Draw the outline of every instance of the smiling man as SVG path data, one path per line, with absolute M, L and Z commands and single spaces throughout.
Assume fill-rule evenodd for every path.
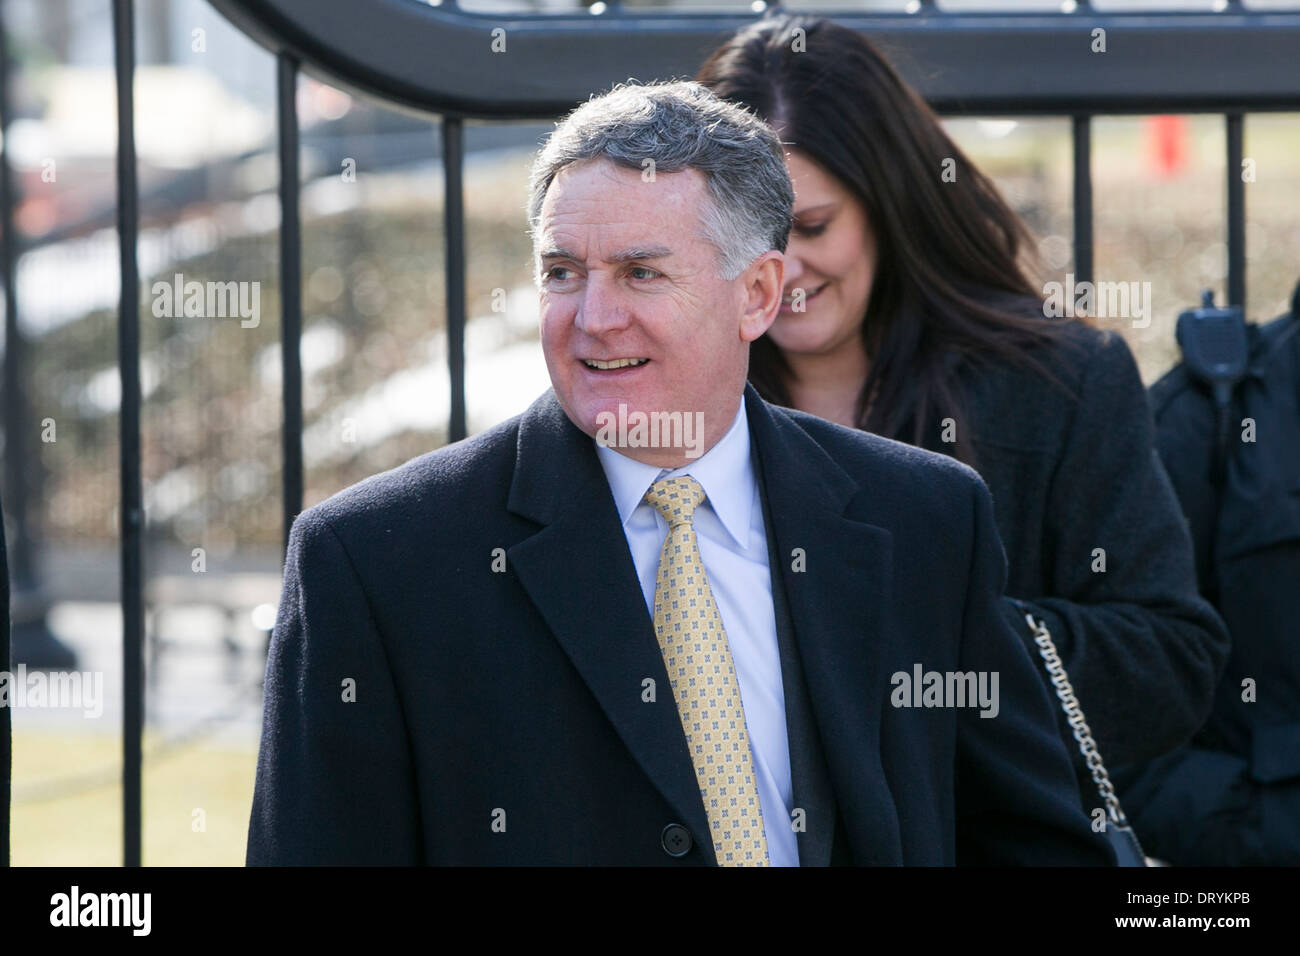
M 951 459 L 765 404 L 746 383 L 749 344 L 767 331 L 780 308 L 793 195 L 780 143 L 762 122 L 691 83 L 621 86 L 586 103 L 560 123 L 535 161 L 529 209 L 540 294 L 542 343 L 553 387 L 517 418 L 356 485 L 302 514 L 293 525 L 281 604 L 267 662 L 265 719 L 247 853 L 248 863 L 776 865 L 1114 862 L 1103 840 L 1089 829 L 1047 695 L 1022 644 L 999 609 L 1005 567 L 988 493 L 974 472 Z M 998 701 L 920 693 L 899 706 L 892 675 L 916 672 L 994 689 Z
M 775 248 L 759 250 L 748 265 L 749 281 L 735 281 L 736 263 L 719 270 L 717 247 L 707 235 L 699 212 L 712 206 L 707 178 L 698 169 L 687 167 L 660 174 L 656 166 L 627 168 L 603 157 L 573 160 L 560 168 L 545 191 L 538 234 L 543 348 L 557 401 L 569 419 L 588 435 L 615 416 L 677 414 L 703 423 L 703 447 L 712 448 L 733 425 L 745 387 L 749 343 L 767 330 L 773 301 L 780 298 L 783 258 Z M 687 450 L 669 441 L 634 456 L 651 465 L 677 466 Z M 773 208 L 764 239 L 781 230 Z M 750 241 L 743 257 L 767 243 Z M 735 321 L 706 321 L 711 316 L 735 316 Z M 665 237 L 667 241 L 637 242 L 643 236 Z

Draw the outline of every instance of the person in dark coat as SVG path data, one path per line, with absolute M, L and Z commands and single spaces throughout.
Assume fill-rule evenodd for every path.
M 1058 317 L 1020 265 L 1031 235 L 993 186 L 953 143 L 928 107 L 863 36 L 829 20 L 778 14 L 746 27 L 712 53 L 695 78 L 714 92 L 770 121 L 785 145 L 796 195 L 795 222 L 787 258 L 786 303 L 770 331 L 753 345 L 749 379 L 767 400 L 947 454 L 974 466 L 988 485 L 1009 564 L 1008 592 L 1047 624 L 1104 759 L 1112 765 L 1153 758 L 1185 743 L 1206 718 L 1229 647 L 1222 621 L 1196 590 L 1190 541 L 1167 476 L 1154 451 L 1152 422 L 1135 362 L 1120 336 Z M 1086 807 L 1101 806 L 1062 713 L 1059 728 L 1076 755 Z M 1036 661 L 1042 663 L 1023 617 L 1008 600 L 1007 611 Z
M 267 662 L 264 724 L 249 831 L 247 863 L 726 865 L 1114 864 L 1114 854 L 1086 818 L 1046 690 L 1001 610 L 1006 567 L 987 490 L 974 471 L 950 458 L 767 404 L 745 380 L 750 346 L 779 310 L 792 197 L 779 142 L 764 124 L 691 83 L 622 86 L 583 105 L 558 127 L 535 162 L 530 203 L 541 297 L 541 340 L 553 386 L 520 416 L 349 488 L 300 515 L 292 526 L 284 586 Z M 675 413 L 700 422 L 699 437 L 602 434 L 602 417 Z
M 3 778 L 0 806 L 0 844 L 5 849 L 0 865 L 9 866 L 9 828 L 11 793 L 12 755 L 12 732 L 10 707 L 0 707 L 0 772 Z M 2 521 L 0 521 L 0 671 L 8 672 L 10 668 L 10 597 L 6 545 Z
M 1233 637 L 1233 647 L 1208 720 L 1189 744 L 1120 777 L 1125 808 L 1151 854 L 1178 865 L 1300 865 L 1300 590 L 1300 284 L 1289 313 L 1263 325 L 1248 325 L 1250 363 L 1247 374 L 1235 390 L 1230 408 L 1231 434 L 1225 450 L 1226 474 L 1216 480 L 1216 408 L 1210 391 L 1180 363 L 1152 387 L 1150 395 L 1158 431 L 1158 447 L 1193 532 L 1200 589 L 1219 609 Z

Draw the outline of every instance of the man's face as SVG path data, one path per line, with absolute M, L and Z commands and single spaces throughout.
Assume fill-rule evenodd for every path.
M 541 339 L 549 373 L 559 402 L 576 427 L 594 437 L 606 413 L 617 416 L 622 403 L 628 412 L 702 414 L 706 450 L 731 427 L 744 386 L 750 342 L 770 326 L 779 305 L 783 263 L 777 251 L 766 253 L 734 280 L 718 279 L 716 248 L 699 235 L 699 214 L 708 201 L 705 175 L 694 169 L 660 174 L 645 182 L 640 172 L 600 159 L 562 168 L 547 191 L 539 221 Z M 630 457 L 667 467 L 682 463 L 681 449 L 618 448 Z

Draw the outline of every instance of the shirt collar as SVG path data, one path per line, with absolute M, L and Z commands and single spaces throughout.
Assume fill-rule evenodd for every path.
M 699 481 L 721 523 L 739 547 L 747 550 L 754 497 L 755 480 L 750 453 L 750 440 L 745 403 L 742 395 L 735 418 L 728 432 L 702 456 L 671 470 L 639 462 L 593 440 L 624 528 L 653 482 L 662 478 L 689 475 Z

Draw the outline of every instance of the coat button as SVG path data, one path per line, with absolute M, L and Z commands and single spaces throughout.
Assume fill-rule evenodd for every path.
M 681 857 L 688 853 L 693 847 L 693 839 L 689 830 L 681 824 L 674 823 L 665 826 L 661 834 L 661 844 L 666 853 L 673 857 Z

